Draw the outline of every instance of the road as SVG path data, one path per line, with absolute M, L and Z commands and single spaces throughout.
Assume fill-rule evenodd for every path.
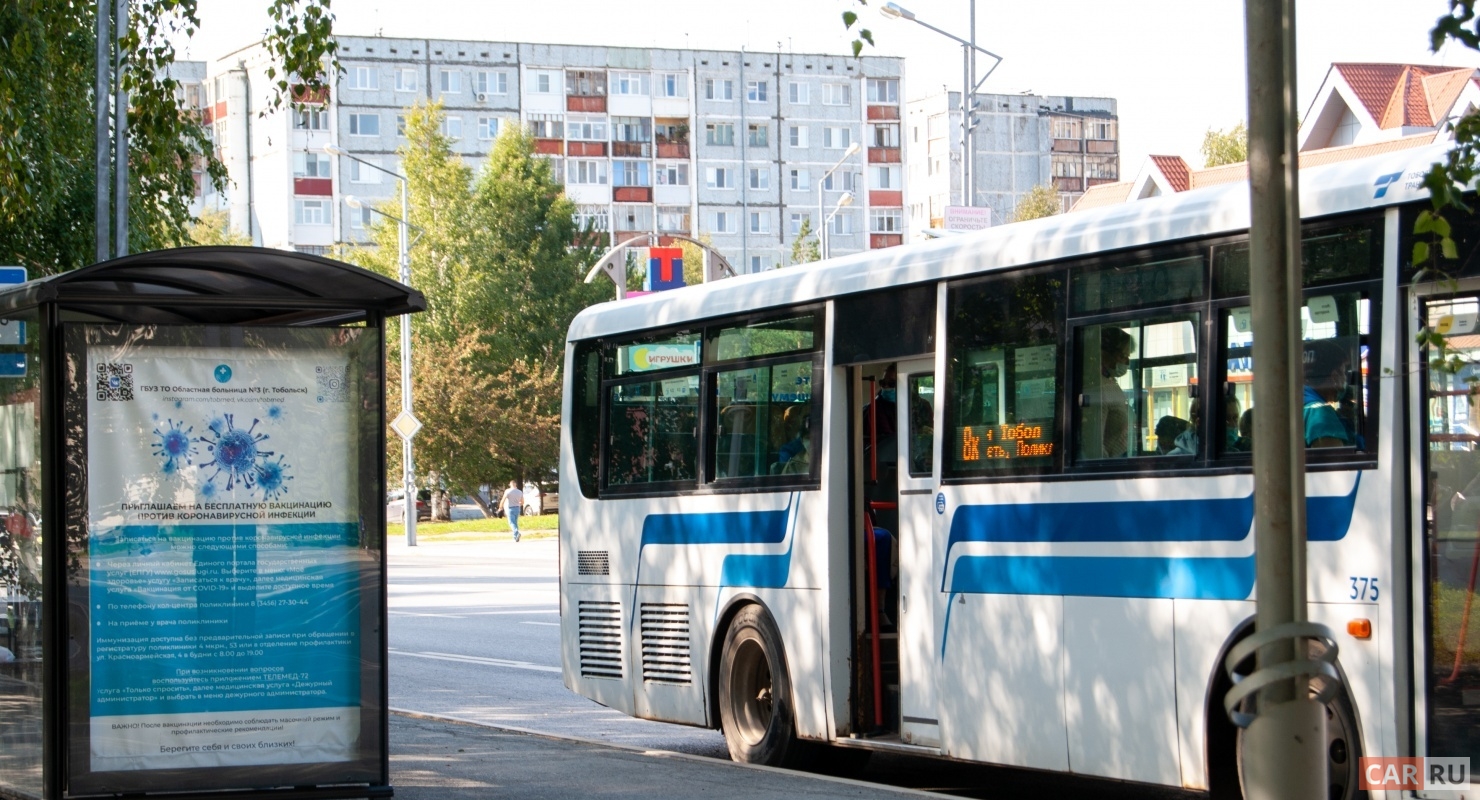
M 729 755 L 719 732 L 633 719 L 566 691 L 562 682 L 559 657 L 557 547 L 554 539 L 526 539 L 518 545 L 508 540 L 409 547 L 395 538 L 389 544 L 390 703 L 393 708 L 454 716 L 474 721 L 659 750 L 675 751 L 724 759 Z M 1087 800 L 1184 800 L 1202 795 L 1141 785 L 1105 782 L 1013 769 L 986 767 L 923 758 L 877 754 L 859 779 L 993 800 L 1035 800 L 1070 796 Z

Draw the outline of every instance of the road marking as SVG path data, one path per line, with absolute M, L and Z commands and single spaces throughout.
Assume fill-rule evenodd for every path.
M 562 668 L 536 664 L 528 662 L 431 652 L 414 652 L 397 650 L 392 648 L 387 650 L 392 654 L 431 659 L 519 669 L 560 674 Z
M 556 622 L 546 622 L 526 621 L 522 621 L 520 624 L 534 625 L 539 626 L 550 626 L 559 627 L 560 623 Z

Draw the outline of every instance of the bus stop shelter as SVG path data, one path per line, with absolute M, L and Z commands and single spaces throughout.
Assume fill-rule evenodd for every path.
M 0 797 L 30 800 L 167 793 L 172 797 L 389 797 L 385 615 L 385 330 L 387 318 L 425 310 L 423 295 L 387 277 L 318 256 L 258 248 L 208 247 L 143 253 L 28 282 L 0 294 Z

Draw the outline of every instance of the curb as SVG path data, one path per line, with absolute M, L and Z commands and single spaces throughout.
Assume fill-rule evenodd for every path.
M 905 796 L 941 799 L 941 794 L 841 777 L 824 775 L 784 768 L 719 760 L 703 756 L 672 751 L 652 749 L 579 737 L 553 734 L 520 727 L 492 724 L 455 716 L 388 707 L 390 713 L 413 719 L 473 726 L 498 731 L 588 746 L 622 751 L 645 756 L 686 761 L 711 766 L 725 766 L 824 781 L 868 790 L 890 792 Z

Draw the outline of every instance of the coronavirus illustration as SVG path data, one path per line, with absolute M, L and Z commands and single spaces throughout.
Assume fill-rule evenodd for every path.
M 202 439 L 191 436 L 194 427 L 186 427 L 183 421 L 179 422 L 169 419 L 165 425 L 154 429 L 153 433 L 156 439 L 153 445 L 153 455 L 162 459 L 161 471 L 168 475 L 175 474 L 182 463 L 188 465 L 193 463 L 193 459 L 197 452 L 197 443 Z
M 250 489 L 260 489 L 274 497 L 285 491 L 285 481 L 291 478 L 284 473 L 287 466 L 280 457 L 275 461 L 270 460 L 276 453 L 262 448 L 262 444 L 269 438 L 267 434 L 254 432 L 260 420 L 254 419 L 247 429 L 236 428 L 233 414 L 224 414 L 214 420 L 209 427 L 209 433 L 200 437 L 212 454 L 210 461 L 201 465 L 202 470 L 213 470 L 206 479 L 207 484 L 213 485 L 224 476 L 225 490 L 230 491 L 240 484 Z

